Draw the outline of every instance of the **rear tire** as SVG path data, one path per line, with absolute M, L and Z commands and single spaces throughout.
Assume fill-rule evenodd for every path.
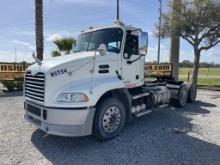
M 188 102 L 192 103 L 195 102 L 197 94 L 197 88 L 196 84 L 192 83 L 189 89 L 188 94 Z
M 109 140 L 119 135 L 119 134 L 123 128 L 126 120 L 126 112 L 124 107 L 121 101 L 117 98 L 107 98 L 109 99 L 105 99 L 98 104 L 97 107 L 95 116 L 93 124 L 93 128 L 92 135 L 96 137 L 98 140 L 103 141 Z
M 187 87 L 184 85 L 183 84 L 179 90 L 178 99 L 172 99 L 171 102 L 174 106 L 179 107 L 184 107 L 186 105 L 188 97 L 188 94 Z

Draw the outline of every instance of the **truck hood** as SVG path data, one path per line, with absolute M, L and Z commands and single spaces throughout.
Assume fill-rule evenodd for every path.
M 65 55 L 49 59 L 42 61 L 42 63 L 43 64 L 39 65 L 36 63 L 27 68 L 27 70 L 31 70 L 32 74 L 36 74 L 38 72 L 43 72 L 45 73 L 54 68 L 64 64 L 72 63 L 73 61 L 77 61 L 77 64 L 80 65 L 88 61 L 94 56 L 94 52 L 92 51 L 90 52 L 82 52 L 74 53 L 69 55 Z

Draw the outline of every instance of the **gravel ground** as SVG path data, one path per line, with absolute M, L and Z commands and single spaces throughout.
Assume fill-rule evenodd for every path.
M 132 164 L 154 165 L 155 164 L 181 165 L 192 164 L 205 165 L 212 164 L 220 165 L 220 92 L 204 90 L 199 90 L 197 103 L 188 105 L 184 108 L 177 109 L 170 107 L 153 113 L 135 120 L 124 129 L 120 136 L 110 141 L 103 143 L 98 142 L 91 137 L 75 138 L 68 138 L 53 136 L 47 136 L 42 132 L 30 126 L 23 118 L 24 113 L 23 108 L 23 99 L 21 93 L 14 93 L 8 94 L 4 97 L 0 96 L 0 165 L 12 164 L 39 165 L 49 164 L 62 165 L 82 165 L 113 164 L 118 165 L 123 164 L 127 165 Z

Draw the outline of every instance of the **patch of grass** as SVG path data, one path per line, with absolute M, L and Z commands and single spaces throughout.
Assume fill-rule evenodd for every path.
M 220 68 L 200 68 L 199 71 L 199 75 L 205 75 L 216 76 L 220 76 Z M 192 68 L 180 68 L 179 70 L 179 74 L 182 75 L 188 75 L 188 73 L 189 71 L 192 75 Z
M 209 78 L 211 79 L 207 78 L 199 78 L 198 81 L 198 85 L 214 86 L 220 86 L 220 78 Z M 178 80 L 184 81 L 187 81 L 187 77 L 182 77 Z M 191 79 L 190 80 L 191 82 Z
M 198 81 L 198 85 L 213 86 L 220 86 L 220 68 L 200 68 L 199 73 Z M 190 82 L 192 78 L 192 68 L 180 68 L 179 71 L 179 79 L 182 81 L 187 81 L 188 73 L 189 71 L 190 73 Z

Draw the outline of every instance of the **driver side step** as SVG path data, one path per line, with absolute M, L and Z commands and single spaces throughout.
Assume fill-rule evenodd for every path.
M 134 100 L 144 97 L 149 96 L 151 94 L 148 92 L 144 93 L 141 93 L 133 96 L 132 99 Z
M 149 110 L 143 111 L 135 114 L 135 115 L 137 118 L 148 114 L 152 113 L 152 110 L 150 108 Z

